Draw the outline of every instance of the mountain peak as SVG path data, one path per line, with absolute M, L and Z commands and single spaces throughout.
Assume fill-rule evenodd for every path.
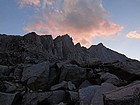
M 29 33 L 24 36 L 23 35 L 23 40 L 21 35 L 21 38 L 23 43 L 21 44 L 26 45 L 24 48 L 28 48 L 29 49 L 24 49 L 37 54 L 34 56 L 38 55 L 38 52 L 42 52 L 42 57 L 45 55 L 43 53 L 46 53 L 46 56 L 48 56 L 47 53 L 51 54 L 52 57 L 55 57 L 53 56 L 63 59 L 68 59 L 66 60 L 72 59 L 80 61 L 85 61 L 89 59 L 95 58 L 99 58 L 103 62 L 112 62 L 117 60 L 122 61 L 129 59 L 127 57 L 122 55 L 123 54 L 116 53 L 116 52 L 109 49 L 104 46 L 103 43 L 99 43 L 98 45 L 93 45 L 89 48 L 88 49 L 83 47 L 81 47 L 80 43 L 74 45 L 72 37 L 71 37 L 67 34 L 60 36 L 58 36 L 54 39 L 51 37 L 47 35 L 46 34 L 44 38 L 43 34 L 42 36 L 38 36 L 35 32 L 30 32 L 32 33 Z M 0 44 L 0 48 L 7 49 L 8 52 L 8 48 L 4 48 L 6 47 L 4 43 L 14 42 L 11 37 L 13 36 L 7 36 L 4 38 L 3 39 L 3 43 L 1 46 Z M 9 37 L 9 42 L 5 39 L 8 39 L 6 38 Z M 20 43 L 17 39 L 17 42 L 15 43 Z M 45 57 L 43 58 L 44 59 L 45 59 Z M 13 50 L 14 52 L 14 49 Z
M 99 43 L 98 46 L 104 46 L 103 43 Z
M 24 36 L 29 35 L 38 35 L 34 32 L 29 32 L 31 33 L 28 33 Z

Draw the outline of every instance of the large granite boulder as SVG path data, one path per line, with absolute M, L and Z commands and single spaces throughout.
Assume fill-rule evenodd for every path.
M 85 88 L 83 88 L 79 90 L 79 96 L 80 100 L 79 98 L 80 102 L 80 105 L 90 105 L 92 100 L 92 99 L 97 91 L 100 90 L 100 86 L 96 85 L 94 86 L 89 86 Z
M 64 100 L 65 96 L 65 91 L 61 90 L 56 91 L 46 92 L 41 92 L 37 93 L 39 92 L 28 93 L 23 96 L 23 102 L 22 100 L 23 105 L 50 105 L 48 104 L 54 105 L 58 104 Z
M 23 71 L 21 81 L 23 82 L 27 82 L 28 87 L 32 90 L 43 89 L 48 88 L 49 74 L 50 72 L 49 67 L 50 63 L 48 62 L 42 62 L 42 63 L 31 65 L 30 67 L 26 67 Z
M 140 81 L 136 81 L 138 82 L 135 82 L 129 85 L 122 87 L 119 88 L 115 90 L 110 92 L 104 93 L 104 101 L 105 105 L 139 105 L 140 103 Z
M 103 98 L 103 93 L 117 89 L 117 87 L 109 83 L 102 83 L 101 86 L 100 90 L 97 90 L 93 98 L 92 99 L 91 104 L 94 105 L 104 105 Z
M 132 79 L 137 76 L 140 78 L 140 62 L 136 60 L 128 60 L 124 62 L 117 62 L 113 63 L 113 64 L 114 67 L 119 68 L 117 69 L 121 71 L 120 72 L 122 71 L 127 72 L 132 75 L 127 78 L 131 77 L 130 78 Z M 112 72 L 113 72 L 113 71 L 112 70 Z M 116 70 L 116 72 L 117 72 L 117 71 Z M 119 72 L 120 71 L 118 71 L 118 72 Z M 123 76 L 123 73 L 122 74 Z
M 104 105 L 103 100 L 103 94 L 102 96 L 103 93 L 108 91 L 115 90 L 117 87 L 111 84 L 107 83 L 103 83 L 101 86 L 99 85 L 88 86 L 88 87 L 80 89 L 79 91 L 80 105 Z
M 61 82 L 65 80 L 66 81 L 70 81 L 74 83 L 74 84 L 78 86 L 78 85 L 82 84 L 80 83 L 86 79 L 87 70 L 84 68 L 79 67 L 76 65 L 72 65 L 68 64 L 70 65 L 65 65 L 61 68 L 61 72 L 59 82 Z

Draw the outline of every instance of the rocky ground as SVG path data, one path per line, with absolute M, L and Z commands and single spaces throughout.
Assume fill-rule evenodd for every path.
M 82 47 L 78 42 L 75 46 L 71 39 L 68 35 L 58 36 L 57 38 L 53 39 L 51 35 L 39 36 L 33 32 L 23 36 L 18 36 L 0 35 L 0 105 L 140 105 L 140 63 L 139 61 L 128 58 L 124 55 L 118 53 L 107 48 L 101 43 L 97 45 L 93 45 L 89 48 Z

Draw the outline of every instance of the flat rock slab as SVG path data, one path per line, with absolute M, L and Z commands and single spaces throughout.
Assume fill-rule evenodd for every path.
M 13 103 L 15 98 L 17 94 L 17 93 L 10 94 L 8 93 L 4 93 L 0 92 L 0 105 L 14 105 L 11 103 Z
M 140 85 L 140 81 L 138 81 L 136 82 L 131 84 L 123 87 L 121 87 L 113 91 L 105 93 L 104 96 L 105 105 L 140 105 Z M 135 104 L 138 103 L 139 103 L 139 104 Z

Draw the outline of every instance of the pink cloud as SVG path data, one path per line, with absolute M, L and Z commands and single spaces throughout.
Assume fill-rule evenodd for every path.
M 140 39 L 140 33 L 139 33 L 136 31 L 133 31 L 129 32 L 126 36 L 129 38 L 135 38 Z
M 109 14 L 107 12 L 103 7 L 102 2 L 102 0 L 52 0 L 45 0 L 41 2 L 43 4 L 40 10 L 42 10 L 43 15 L 41 16 L 39 15 L 40 19 L 35 22 L 31 24 L 27 24 L 24 28 L 25 31 L 28 32 L 34 31 L 38 33 L 39 34 L 52 34 L 55 38 L 57 35 L 70 34 L 73 38 L 75 43 L 80 42 L 82 45 L 89 46 L 92 44 L 92 39 L 97 36 L 110 36 L 118 34 L 123 28 L 123 27 L 111 21 L 108 17 Z M 46 1 L 48 2 L 43 2 Z

